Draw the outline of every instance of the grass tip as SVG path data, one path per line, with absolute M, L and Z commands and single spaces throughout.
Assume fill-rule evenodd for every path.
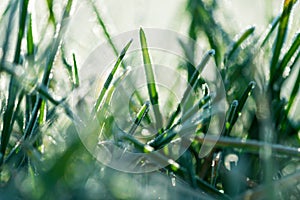
M 212 49 L 208 51 L 208 53 L 210 56 L 214 56 L 215 55 L 215 51 L 216 50 Z

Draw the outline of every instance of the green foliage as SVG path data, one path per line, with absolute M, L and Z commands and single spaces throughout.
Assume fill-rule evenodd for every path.
M 158 191 L 162 194 L 150 194 L 149 199 L 161 197 L 166 185 L 166 198 L 221 199 L 274 199 L 292 199 L 300 196 L 299 185 L 299 140 L 300 124 L 292 118 L 291 111 L 299 95 L 300 79 L 299 63 L 300 51 L 300 34 L 291 35 L 290 28 L 293 20 L 292 13 L 295 8 L 297 0 L 285 0 L 280 14 L 274 19 L 265 35 L 260 36 L 252 26 L 241 33 L 237 39 L 233 40 L 233 35 L 225 31 L 228 25 L 220 24 L 215 18 L 218 6 L 218 1 L 187 0 L 187 11 L 190 15 L 189 36 L 195 40 L 203 40 L 204 36 L 212 50 L 208 51 L 197 66 L 193 66 L 189 63 L 183 64 L 186 70 L 189 84 L 186 88 L 181 100 L 174 110 L 168 110 L 168 117 L 163 118 L 159 101 L 160 95 L 155 78 L 151 54 L 147 41 L 147 33 L 140 29 L 140 45 L 147 83 L 148 95 L 145 100 L 137 91 L 135 95 L 139 104 L 129 105 L 134 117 L 128 133 L 114 130 L 114 118 L 109 111 L 112 96 L 116 88 L 123 80 L 128 69 L 123 60 L 133 41 L 129 41 L 120 52 L 116 46 L 94 2 L 90 0 L 90 5 L 104 34 L 116 57 L 116 61 L 95 102 L 93 113 L 99 122 L 97 128 L 101 127 L 106 134 L 100 138 L 121 148 L 129 148 L 132 152 L 151 153 L 157 159 L 170 164 L 155 172 L 142 175 L 130 175 L 113 170 L 97 162 L 86 150 L 81 142 L 74 124 L 81 123 L 66 100 L 71 92 L 81 86 L 81 75 L 78 70 L 75 54 L 68 55 L 64 48 L 64 34 L 73 4 L 72 0 L 64 1 L 63 13 L 57 13 L 52 0 L 45 1 L 48 11 L 46 26 L 38 40 L 33 33 L 33 24 L 32 13 L 28 8 L 29 0 L 10 0 L 0 19 L 0 28 L 5 31 L 1 36 L 1 50 L 0 74 L 5 84 L 5 91 L 0 91 L 1 104 L 0 109 L 1 144 L 0 153 L 0 199 L 24 198 L 29 199 L 96 199 L 139 199 L 146 192 Z M 214 112 L 211 102 L 216 96 L 205 87 L 205 80 L 199 75 L 212 57 L 220 71 L 225 84 L 228 108 L 223 130 L 220 138 L 203 139 Z M 168 145 L 178 140 L 180 135 L 194 129 L 195 135 L 190 146 L 177 161 L 170 159 Z M 151 122 L 155 120 L 157 133 L 147 139 L 138 139 L 134 137 Z M 203 158 L 198 157 L 199 150 L 206 141 L 216 145 L 209 155 Z M 59 81 L 65 85 L 65 96 L 58 100 L 56 85 Z M 186 55 L 192 61 L 195 56 L 193 51 L 187 51 L 196 47 L 181 44 Z M 53 75 L 61 64 L 68 79 L 59 78 Z M 293 82 L 289 98 L 282 97 L 287 81 Z M 200 91 L 195 97 L 190 98 L 192 91 Z M 15 35 L 16 41 L 15 47 L 10 42 Z M 9 51 L 14 51 L 11 61 L 8 55 Z M 150 177 L 155 177 L 152 186 L 149 182 Z M 286 41 L 291 37 L 295 38 L 290 44 Z M 200 118 L 194 124 L 190 123 L 196 117 Z M 286 70 L 297 74 L 294 78 Z M 142 166 L 143 162 L 137 161 L 136 166 Z M 270 73 L 266 74 L 261 68 L 267 69 Z M 231 27 L 231 32 L 240 32 Z M 45 36 L 45 32 L 49 32 L 50 38 Z M 139 187 L 134 194 L 133 187 Z M 13 31 L 13 26 L 17 26 L 17 31 Z M 164 153 L 154 153 L 161 149 Z M 153 109 L 154 117 L 149 113 Z M 133 177 L 139 181 L 133 182 Z

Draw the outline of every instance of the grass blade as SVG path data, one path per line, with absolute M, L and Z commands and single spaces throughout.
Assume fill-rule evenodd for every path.
M 239 104 L 237 100 L 235 100 L 231 103 L 230 108 L 228 112 L 227 118 L 225 126 L 225 130 L 223 134 L 221 135 L 227 136 L 229 135 L 233 127 L 234 123 L 234 118 L 237 113 L 237 109 Z
M 54 60 L 59 48 L 60 44 L 61 44 L 62 36 L 64 32 L 63 28 L 65 24 L 66 25 L 64 20 L 69 16 L 73 0 L 68 0 L 68 1 L 65 7 L 61 22 L 63 24 L 60 26 L 56 26 L 56 32 L 57 34 L 52 45 L 51 51 L 46 63 L 46 64 L 41 85 L 47 87 L 49 83 L 51 71 L 52 69 Z M 31 117 L 25 129 L 24 133 L 24 137 L 25 139 L 29 137 L 29 135 L 30 137 L 37 119 L 38 113 L 39 112 L 42 105 L 42 103 L 43 99 L 39 96 L 36 101 L 33 109 Z
M 282 60 L 279 65 L 278 69 L 270 81 L 271 85 L 272 84 L 277 81 L 278 78 L 282 77 L 285 69 L 288 64 L 292 58 L 299 48 L 300 46 L 300 33 L 298 33 L 295 38 L 290 48 L 284 56 Z
M 120 55 L 119 54 L 117 49 L 113 41 L 112 40 L 110 35 L 102 18 L 99 11 L 96 6 L 94 2 L 95 1 L 90 0 L 90 2 L 92 5 L 94 11 L 96 15 L 98 22 L 100 25 L 103 31 L 106 38 L 113 50 L 116 56 Z M 124 64 L 123 68 L 126 68 Z
M 246 102 L 246 101 L 251 94 L 256 85 L 257 84 L 253 81 L 251 81 L 248 85 L 248 86 L 239 100 L 234 100 L 231 105 L 230 109 L 228 113 L 228 117 L 225 125 L 225 129 L 223 135 L 225 136 L 229 136 L 230 133 L 239 116 L 241 115 L 241 112 Z
M 269 29 L 263 41 L 262 42 L 260 47 L 263 47 L 269 39 L 271 35 L 279 23 L 281 16 L 280 14 L 279 16 L 275 17 L 271 24 Z
M 47 4 L 49 13 L 49 16 L 48 21 L 51 22 L 55 27 L 56 21 L 55 16 L 53 10 L 53 0 L 47 0 Z
M 276 155 L 275 152 L 281 155 L 287 155 L 295 157 L 299 157 L 300 156 L 300 152 L 298 148 L 296 147 L 289 147 L 284 145 L 276 144 L 266 144 L 266 143 L 262 141 L 252 140 L 251 139 L 243 140 L 230 137 L 213 137 L 215 136 L 209 137 L 201 137 L 195 136 L 195 140 L 201 144 L 202 144 L 207 141 L 207 143 L 212 143 L 216 145 L 216 147 L 227 149 L 225 148 L 235 148 L 243 150 L 245 152 L 251 152 L 257 154 L 259 154 L 262 149 L 264 149 L 265 144 L 266 145 L 270 146 L 270 147 L 274 153 L 274 154 L 271 155 Z
M 74 53 L 72 54 L 73 60 L 73 82 L 74 88 L 80 87 L 79 86 L 79 77 L 77 64 L 75 55 Z
M 148 49 L 148 47 L 145 34 L 142 28 L 140 28 L 140 41 L 142 50 L 144 65 L 147 82 L 148 90 L 148 92 L 151 104 L 153 107 L 153 109 L 155 117 L 156 126 L 157 130 L 161 131 L 163 125 L 162 122 L 162 116 L 159 107 L 159 103 L 158 99 L 159 99 L 157 91 L 155 82 L 154 73 L 152 67 L 151 61 Z
M 12 76 L 10 80 L 8 91 L 9 91 L 8 96 L 7 104 L 5 112 L 3 116 L 3 127 L 1 137 L 1 147 L 0 152 L 1 156 L 0 161 L 0 165 L 2 165 L 7 146 L 9 142 L 10 137 L 14 122 L 13 113 L 14 113 L 15 105 L 16 98 L 19 91 L 15 80 L 13 76 Z M 17 41 L 14 58 L 14 64 L 19 64 L 20 60 L 21 44 L 23 37 L 24 36 L 27 13 L 28 4 L 28 0 L 25 0 L 20 3 L 19 29 Z M 5 62 L 3 57 L 1 62 Z M 5 52 L 8 49 L 4 49 Z M 1 67 L 2 65 L 4 63 L 1 63 Z
M 29 57 L 33 57 L 34 53 L 34 47 L 35 49 L 34 43 L 32 29 L 32 17 L 30 13 L 29 16 L 29 21 L 27 27 L 27 56 Z M 33 60 L 33 58 L 29 59 L 32 60 Z
M 132 135 L 133 135 L 137 128 L 140 124 L 141 122 L 149 111 L 149 107 L 150 103 L 147 101 L 142 107 L 137 114 L 137 116 L 134 122 L 134 123 L 129 131 L 129 134 Z
M 103 87 L 100 93 L 94 106 L 94 111 L 97 112 L 99 111 L 100 107 L 107 90 L 109 87 L 113 78 L 115 73 L 123 59 L 132 42 L 132 40 L 130 40 L 123 49 L 118 58 L 114 66 L 105 82 Z
M 296 0 L 285 0 L 284 2 L 283 11 L 280 18 L 278 31 L 277 34 L 273 55 L 271 62 L 270 71 L 270 80 L 272 80 L 274 75 L 276 72 L 281 51 L 284 42 L 287 34 L 289 20 L 292 9 L 294 4 L 295 4 Z
M 214 50 L 211 50 L 206 53 L 194 72 L 190 79 L 190 84 L 186 89 L 184 93 L 180 103 L 178 105 L 174 113 L 173 112 L 167 124 L 166 129 L 169 129 L 172 125 L 173 124 L 175 119 L 179 114 L 181 111 L 181 107 L 184 106 L 192 90 L 197 85 L 199 78 L 198 80 L 199 73 L 201 73 L 211 57 L 214 56 L 215 52 Z
M 296 81 L 295 80 L 295 84 L 293 88 L 288 102 L 286 110 L 286 114 L 287 116 L 293 104 L 295 99 L 296 99 L 298 91 L 299 91 L 300 83 L 300 70 L 299 70 Z
M 230 49 L 225 55 L 225 57 L 224 62 L 226 66 L 227 61 L 231 59 L 232 56 L 241 44 L 250 36 L 254 33 L 255 29 L 255 27 L 253 26 L 249 28 L 238 38 L 238 40 L 232 44 Z

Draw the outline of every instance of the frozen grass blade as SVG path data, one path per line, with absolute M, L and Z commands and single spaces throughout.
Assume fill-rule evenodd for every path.
M 253 26 L 249 28 L 238 38 L 238 40 L 232 44 L 230 50 L 225 54 L 225 58 L 224 62 L 226 66 L 227 61 L 231 59 L 232 56 L 235 52 L 247 38 L 253 34 L 255 30 L 255 27 Z
M 278 31 L 275 43 L 275 45 L 271 62 L 270 71 L 270 79 L 272 80 L 277 70 L 279 58 L 280 56 L 281 50 L 283 46 L 287 33 L 288 29 L 288 25 L 291 12 L 293 7 L 297 0 L 285 0 L 284 2 L 283 11 L 280 18 Z
M 97 112 L 99 111 L 101 104 L 106 93 L 106 92 L 108 89 L 115 74 L 115 73 L 123 59 L 132 42 L 132 40 L 130 40 L 126 45 L 119 55 L 117 60 L 114 66 L 105 82 L 103 87 L 98 97 L 94 107 L 94 111 Z
M 142 107 L 137 114 L 136 118 L 134 122 L 134 123 L 129 131 L 129 134 L 132 135 L 133 135 L 137 128 L 140 124 L 146 115 L 149 111 L 150 102 L 149 104 L 148 100 Z
M 156 127 L 159 132 L 163 132 L 160 130 L 163 128 L 162 117 L 159 107 L 159 103 L 158 98 L 159 100 L 158 93 L 156 88 L 156 84 L 154 74 L 152 67 L 150 56 L 145 34 L 142 28 L 140 28 L 140 41 L 142 50 L 144 65 L 147 82 L 148 90 L 148 92 L 151 104 L 153 107 L 153 109 L 155 117 Z
M 166 129 L 168 129 L 173 125 L 174 121 L 181 111 L 182 108 L 180 107 L 183 107 L 187 101 L 189 97 L 191 92 L 197 84 L 199 80 L 198 78 L 199 74 L 200 73 L 201 73 L 208 62 L 210 58 L 214 56 L 215 52 L 214 50 L 209 50 L 204 56 L 200 63 L 196 68 L 196 69 L 190 79 L 189 85 L 186 89 L 181 100 L 176 109 L 175 112 L 173 112 L 169 119 L 167 124 Z

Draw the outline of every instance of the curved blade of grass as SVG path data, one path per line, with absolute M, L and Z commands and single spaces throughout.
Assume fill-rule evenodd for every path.
M 273 55 L 271 60 L 270 73 L 270 80 L 272 80 L 275 73 L 276 73 L 278 65 L 278 63 L 282 47 L 286 37 L 287 33 L 289 20 L 292 9 L 297 0 L 285 0 L 284 2 L 283 11 L 280 18 L 278 31 L 277 33 L 275 45 L 273 52 Z
M 148 100 L 141 108 L 137 114 L 136 118 L 134 122 L 134 123 L 129 131 L 129 134 L 132 135 L 133 135 L 137 128 L 140 124 L 141 122 L 149 111 L 150 102 L 149 104 Z
M 294 55 L 298 50 L 300 47 L 300 33 L 298 33 L 295 38 L 291 46 L 287 52 L 284 56 L 282 60 L 279 65 L 278 69 L 270 81 L 271 84 L 277 81 L 277 79 L 283 76 L 284 71 L 286 67 Z
M 153 109 L 155 117 L 156 126 L 157 130 L 161 130 L 163 125 L 162 122 L 162 116 L 159 107 L 159 103 L 158 99 L 159 99 L 157 90 L 156 88 L 156 84 L 153 71 L 147 43 L 145 34 L 142 28 L 140 28 L 140 40 L 142 51 L 144 64 L 145 72 L 146 77 L 147 81 L 148 92 L 151 104 L 153 107 Z
M 277 15 L 279 16 L 275 17 L 271 24 L 269 29 L 263 41 L 262 42 L 260 47 L 263 47 L 269 39 L 271 35 L 279 23 L 281 16 L 282 15 Z
M 115 73 L 123 59 L 132 42 L 132 40 L 130 40 L 123 49 L 118 58 L 114 66 L 105 82 L 103 87 L 100 93 L 94 106 L 94 111 L 97 112 L 99 111 L 100 107 L 107 90 L 109 87 L 113 78 Z
M 249 28 L 238 38 L 238 40 L 232 44 L 230 49 L 225 55 L 224 63 L 226 64 L 228 60 L 230 60 L 232 56 L 235 52 L 246 39 L 254 33 L 255 29 L 255 27 L 253 26 Z
M 173 124 L 175 119 L 179 114 L 181 111 L 181 107 L 184 106 L 192 90 L 197 85 L 199 78 L 198 80 L 199 73 L 201 73 L 211 57 L 214 56 L 215 52 L 213 49 L 211 50 L 209 50 L 204 56 L 194 72 L 190 79 L 190 84 L 186 89 L 184 93 L 180 103 L 178 104 L 176 109 L 175 112 L 173 112 L 169 119 L 167 124 L 166 129 L 169 129 L 172 125 Z

